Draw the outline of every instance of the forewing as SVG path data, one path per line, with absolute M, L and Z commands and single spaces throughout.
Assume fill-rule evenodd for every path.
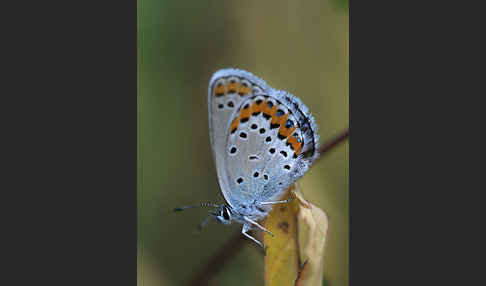
M 227 155 L 227 150 L 226 146 L 228 134 L 227 130 L 232 116 L 244 100 L 249 98 L 257 94 L 268 93 L 268 87 L 265 82 L 247 71 L 236 69 L 223 69 L 214 73 L 210 81 L 208 95 L 209 127 L 213 158 L 215 162 L 220 187 L 227 202 L 231 204 L 230 199 L 228 196 L 229 191 L 227 167 L 225 158 Z

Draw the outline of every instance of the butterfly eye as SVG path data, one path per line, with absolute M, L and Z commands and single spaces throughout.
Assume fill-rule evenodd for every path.
M 223 207 L 222 211 L 222 215 L 225 220 L 230 220 L 230 216 L 227 208 L 225 207 Z

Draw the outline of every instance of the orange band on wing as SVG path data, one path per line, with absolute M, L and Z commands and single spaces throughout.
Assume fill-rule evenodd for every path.
M 281 126 L 287 121 L 288 115 L 289 114 L 285 114 L 281 116 L 277 116 L 276 114 L 277 112 L 277 108 L 275 105 L 273 110 L 272 108 L 272 112 L 274 112 L 271 114 L 272 118 L 271 124 L 279 124 Z
M 240 120 L 246 118 L 248 118 L 249 119 L 251 111 L 250 110 L 250 106 L 247 107 L 249 108 L 242 108 L 240 112 Z
M 287 138 L 287 143 L 291 144 L 292 148 L 297 156 L 298 155 L 299 155 L 301 151 L 303 142 L 298 142 L 299 139 L 295 137 L 291 136 Z
M 257 104 L 256 102 L 254 103 L 253 103 L 250 109 L 251 109 L 251 113 L 258 113 L 263 111 L 265 105 L 264 102 L 260 102 L 260 104 Z
M 241 84 L 239 88 L 238 93 L 241 96 L 243 96 L 249 93 L 250 91 L 250 87 L 246 86 L 243 84 Z
M 284 136 L 286 138 L 290 136 L 296 128 L 296 126 L 295 126 L 291 128 L 286 128 L 284 124 L 282 124 L 279 129 L 278 134 Z
M 239 123 L 239 117 L 236 117 L 233 121 L 230 127 L 230 133 L 231 133 L 235 132 L 238 127 Z
M 239 87 L 238 83 L 234 82 L 235 83 L 230 82 L 227 86 L 227 89 L 228 93 L 236 93 L 238 91 L 238 87 Z
M 223 96 L 225 93 L 225 87 L 222 83 L 218 83 L 214 90 L 214 96 Z
M 277 107 L 276 106 L 270 107 L 268 106 L 268 102 L 266 101 L 262 104 L 264 105 L 263 108 L 262 112 L 267 115 L 269 116 L 273 116 L 271 115 L 276 112 Z

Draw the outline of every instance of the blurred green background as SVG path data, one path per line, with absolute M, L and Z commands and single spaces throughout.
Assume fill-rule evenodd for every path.
M 221 68 L 234 67 L 245 69 L 264 79 L 273 87 L 289 91 L 303 100 L 316 118 L 322 143 L 349 127 L 349 21 L 347 1 L 259 1 L 255 0 L 235 1 L 169 1 L 139 0 L 138 5 L 138 259 L 138 285 L 185 285 L 198 270 L 231 238 L 242 229 L 240 225 L 223 226 L 211 223 L 200 233 L 195 228 L 207 215 L 207 209 L 197 209 L 173 214 L 172 209 L 177 206 L 208 201 L 222 203 L 223 199 L 218 185 L 209 142 L 207 115 L 207 86 L 212 73 Z M 305 197 L 328 213 L 330 220 L 325 257 L 325 285 L 337 286 L 349 284 L 349 146 L 347 142 L 338 146 L 315 165 L 299 182 Z M 263 285 L 263 256 L 249 241 L 237 256 L 211 281 L 213 285 Z

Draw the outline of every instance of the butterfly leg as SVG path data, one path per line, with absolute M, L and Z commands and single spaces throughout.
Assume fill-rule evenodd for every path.
M 286 200 L 275 201 L 267 202 L 262 202 L 258 204 L 260 205 L 269 205 L 278 204 L 291 202 L 294 198 L 294 196 L 292 196 L 292 197 Z
M 264 231 L 268 233 L 272 236 L 273 236 L 275 235 L 268 230 L 256 222 L 246 217 L 244 217 L 245 221 L 246 221 L 256 226 L 263 231 Z
M 265 251 L 265 248 L 263 244 L 259 241 L 258 240 L 251 236 L 247 233 L 251 228 L 251 226 L 247 224 L 244 224 L 242 230 L 242 234 L 256 243 Z

